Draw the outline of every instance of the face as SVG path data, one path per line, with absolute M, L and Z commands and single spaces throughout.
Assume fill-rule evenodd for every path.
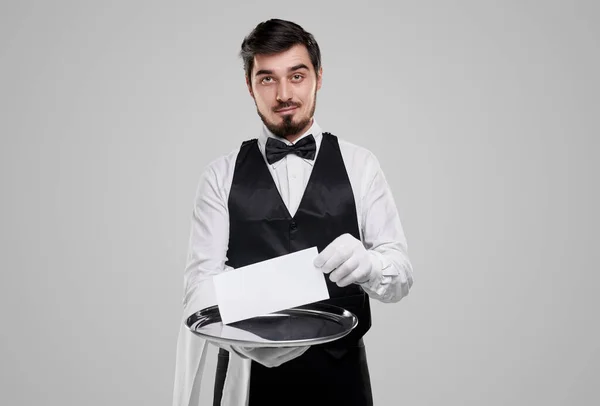
M 253 69 L 250 77 L 246 78 L 249 91 L 255 102 L 258 113 L 266 127 L 277 136 L 293 141 L 304 133 L 312 124 L 316 103 L 316 92 L 321 88 L 322 76 L 322 67 L 317 75 L 314 69 L 306 47 L 302 45 L 297 45 L 279 54 L 269 55 L 255 55 Z

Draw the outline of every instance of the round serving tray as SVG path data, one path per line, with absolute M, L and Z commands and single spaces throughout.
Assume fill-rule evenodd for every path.
M 228 324 L 222 324 L 218 306 L 212 306 L 197 312 L 187 318 L 186 325 L 191 332 L 211 342 L 222 344 L 246 347 L 292 347 L 322 344 L 337 340 L 349 334 L 358 324 L 357 317 L 352 313 L 342 308 L 330 304 L 314 303 L 264 315 Z

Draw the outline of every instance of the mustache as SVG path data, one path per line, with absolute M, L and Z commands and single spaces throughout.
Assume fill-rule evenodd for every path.
M 276 107 L 273 108 L 274 113 L 275 112 L 282 109 L 292 107 L 300 107 L 300 103 L 290 102 L 281 102 L 283 103 L 279 103 Z

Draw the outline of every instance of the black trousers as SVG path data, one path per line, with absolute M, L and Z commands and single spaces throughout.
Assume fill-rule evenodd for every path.
M 372 406 L 373 402 L 370 379 L 364 343 L 361 339 L 358 343 L 341 348 L 322 346 L 312 346 L 303 355 L 278 367 L 268 368 L 252 361 L 249 398 L 249 406 L 332 406 L 336 405 L 353 406 Z M 220 406 L 229 357 L 228 351 L 219 349 L 215 381 L 213 406 Z

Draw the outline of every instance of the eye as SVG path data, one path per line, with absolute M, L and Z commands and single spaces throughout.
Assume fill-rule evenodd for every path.
M 268 76 L 264 77 L 261 81 L 261 83 L 265 84 L 272 83 L 274 79 L 272 77 Z
M 303 75 L 299 74 L 295 74 L 292 76 L 292 80 L 298 82 L 302 80 L 303 79 Z

